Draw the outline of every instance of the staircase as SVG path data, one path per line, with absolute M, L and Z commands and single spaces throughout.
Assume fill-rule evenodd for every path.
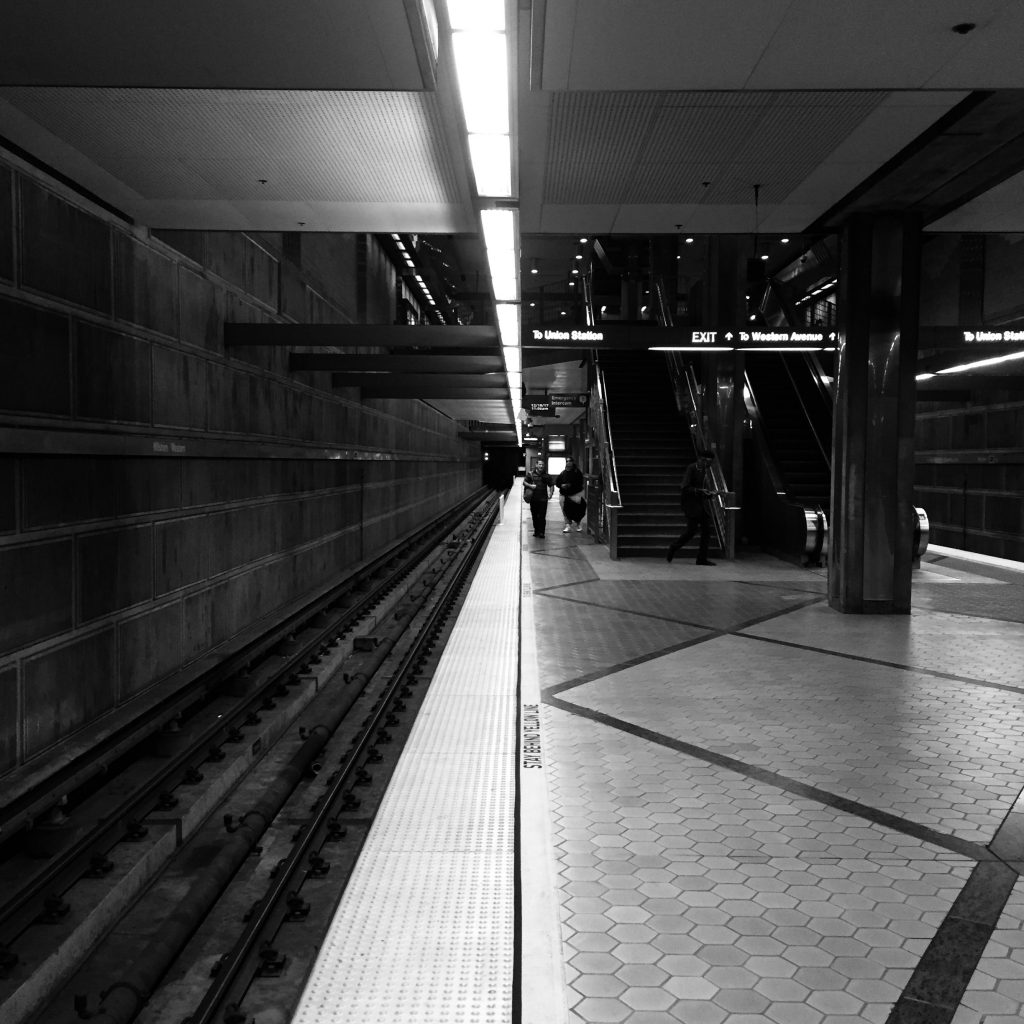
M 618 557 L 664 557 L 669 545 L 681 532 L 685 523 L 680 507 L 680 483 L 685 467 L 696 458 L 685 421 L 678 413 L 664 357 L 657 352 L 608 352 L 601 353 L 600 362 L 604 371 L 608 397 L 609 417 L 623 508 L 618 514 Z M 696 537 L 681 555 L 697 548 Z

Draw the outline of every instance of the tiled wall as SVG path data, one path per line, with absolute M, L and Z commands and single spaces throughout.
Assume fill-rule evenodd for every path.
M 393 315 L 395 280 L 371 237 L 167 232 L 153 235 L 104 212 L 29 167 L 0 156 L 0 771 L 37 772 L 72 734 L 101 724 L 113 709 L 142 705 L 155 682 L 186 677 L 254 625 L 315 591 L 481 485 L 477 449 L 457 439 L 455 425 L 419 402 L 361 402 L 331 392 L 329 374 L 288 375 L 286 353 L 273 348 L 224 351 L 224 321 L 263 322 L 284 315 L 300 321 L 356 322 L 360 306 L 384 323 Z M 331 460 L 305 455 L 343 447 L 367 449 L 366 458 Z

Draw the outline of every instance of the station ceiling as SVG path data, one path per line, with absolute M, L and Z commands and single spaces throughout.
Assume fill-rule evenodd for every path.
M 580 238 L 759 232 L 765 238 L 828 230 L 854 209 L 919 208 L 932 232 L 1024 232 L 1024 6 L 1016 0 L 869 0 L 829 4 L 818 0 L 509 0 L 517 65 L 514 123 L 524 292 L 559 294 Z M 0 135 L 25 155 L 63 174 L 140 224 L 157 229 L 394 233 L 429 237 L 450 251 L 455 291 L 472 313 L 488 291 L 468 157 L 444 30 L 439 61 L 432 58 L 429 0 L 379 0 L 361 5 L 314 0 L 288 6 L 266 0 L 178 0 L 173 4 L 6 0 L 0 36 Z M 426 399 L 457 420 L 511 428 L 516 411 L 501 398 Z M 525 390 L 577 384 L 572 364 L 527 368 Z

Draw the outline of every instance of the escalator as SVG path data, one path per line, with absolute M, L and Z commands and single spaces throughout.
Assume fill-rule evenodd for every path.
M 757 495 L 748 519 L 760 525 L 760 545 L 789 559 L 819 566 L 827 550 L 827 525 L 831 486 L 832 398 L 825 373 L 818 362 L 806 353 L 759 353 L 747 358 L 744 397 L 752 428 L 748 493 L 748 502 Z
M 746 384 L 752 393 L 765 431 L 768 448 L 781 477 L 788 499 L 827 507 L 830 497 L 832 409 L 831 395 L 805 353 L 765 353 L 747 358 Z

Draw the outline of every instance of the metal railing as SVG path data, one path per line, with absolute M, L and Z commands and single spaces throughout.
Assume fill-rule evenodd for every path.
M 592 436 L 597 439 L 602 482 L 600 499 L 605 523 L 597 525 L 605 527 L 605 538 L 608 542 L 610 555 L 615 560 L 618 556 L 618 514 L 623 505 L 618 479 L 615 451 L 609 416 L 609 406 L 605 379 L 603 371 L 598 363 L 595 384 L 595 394 L 589 404 L 589 425 Z
M 601 478 L 600 491 L 600 514 L 595 527 L 595 536 L 607 541 L 611 558 L 618 559 L 618 514 L 623 505 L 619 486 L 615 450 L 610 421 L 608 396 L 605 378 L 596 351 L 592 353 L 596 370 L 594 389 L 588 409 L 588 423 L 591 436 L 596 438 Z M 591 275 L 587 272 L 580 282 L 587 326 L 594 326 L 596 322 L 593 300 Z
M 665 353 L 680 413 L 687 418 L 692 442 L 696 451 L 712 449 L 713 445 L 703 429 L 702 396 L 691 366 L 676 352 Z M 738 510 L 734 504 L 734 496 L 728 487 L 721 464 L 715 459 L 709 470 L 713 483 L 713 489 L 719 492 L 709 502 L 714 530 L 726 558 L 735 558 L 735 540 L 734 517 Z M 663 279 L 659 276 L 652 279 L 652 290 L 660 326 L 673 327 L 673 315 L 666 297 Z

